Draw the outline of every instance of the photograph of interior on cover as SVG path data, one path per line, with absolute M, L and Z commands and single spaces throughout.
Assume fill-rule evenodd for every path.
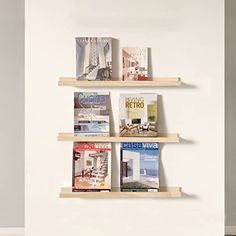
M 158 143 L 141 143 L 122 143 L 121 146 L 121 191 L 151 191 L 158 190 L 159 186 L 159 166 L 158 161 L 159 157 L 158 148 Z
M 73 154 L 73 191 L 98 190 L 111 190 L 111 143 L 74 143 Z
M 112 38 L 106 37 L 77 37 L 76 40 L 76 78 L 80 80 L 112 80 Z
M 133 81 L 131 80 L 139 81 L 148 80 L 148 48 L 130 47 L 126 47 L 122 49 L 122 62 L 123 66 L 122 71 L 122 80 L 126 80 Z
M 158 101 L 157 103 L 158 98 L 157 94 L 153 94 L 121 94 L 120 97 L 120 136 L 157 136 L 157 131 L 158 131 L 157 127 L 158 107 Z
M 110 136 L 110 124 L 109 126 L 110 118 L 110 92 L 74 92 L 74 131 L 75 135 L 86 136 Z

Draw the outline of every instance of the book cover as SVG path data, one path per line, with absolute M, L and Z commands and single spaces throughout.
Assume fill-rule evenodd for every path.
M 77 37 L 76 40 L 76 78 L 80 80 L 112 80 L 112 38 L 106 37 Z
M 158 132 L 157 126 L 158 106 L 157 102 L 158 98 L 157 94 L 121 94 L 120 97 L 120 136 L 141 136 L 146 137 L 153 136 L 157 136 L 157 130 Z
M 139 191 L 150 191 L 154 192 L 159 190 L 159 152 L 158 143 L 149 143 L 141 142 L 139 143 L 122 143 L 121 146 L 121 187 L 121 191 L 130 191 L 134 192 Z
M 110 127 L 109 129 L 110 123 L 110 96 L 109 92 L 75 92 L 74 95 L 74 134 L 82 136 L 110 136 Z
M 111 143 L 83 143 L 75 142 L 73 149 L 73 174 L 72 187 L 73 191 L 98 191 L 111 190 Z
M 132 80 L 139 81 L 148 80 L 148 48 L 130 47 L 126 47 L 122 49 L 122 61 L 123 65 L 122 72 L 122 80 L 123 80 L 134 81 Z

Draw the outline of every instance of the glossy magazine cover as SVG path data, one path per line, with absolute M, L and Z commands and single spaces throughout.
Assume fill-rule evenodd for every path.
M 157 131 L 158 131 L 157 127 L 158 109 L 158 104 L 157 102 L 158 98 L 157 94 L 153 94 L 121 94 L 120 97 L 120 136 L 141 136 L 146 137 L 153 136 L 157 136 Z
M 111 190 L 111 143 L 74 143 L 73 154 L 73 188 L 72 186 L 73 191 L 92 191 L 107 190 Z
M 77 79 L 82 80 L 112 80 L 112 38 L 106 37 L 76 37 L 76 75 Z
M 159 187 L 159 152 L 158 143 L 148 143 L 142 142 L 144 143 L 122 143 L 121 146 L 121 191 L 158 191 Z
M 110 96 L 109 92 L 74 92 L 74 131 L 75 135 L 86 136 L 109 136 L 109 124 L 110 120 L 109 116 L 110 112 Z
M 138 81 L 148 80 L 148 48 L 130 47 L 126 47 L 122 49 L 122 62 L 123 66 L 122 71 L 122 80 L 126 80 L 131 81 L 133 80 Z

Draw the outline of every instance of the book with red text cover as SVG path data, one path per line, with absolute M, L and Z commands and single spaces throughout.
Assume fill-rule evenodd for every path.
M 73 191 L 111 191 L 111 143 L 83 143 L 75 142 L 73 150 L 73 178 L 72 182 L 73 188 L 72 186 Z

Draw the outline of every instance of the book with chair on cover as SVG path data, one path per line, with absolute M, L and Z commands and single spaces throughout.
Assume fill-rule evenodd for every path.
M 120 136 L 130 136 L 128 137 L 137 136 L 149 137 L 152 136 L 157 136 L 157 132 L 158 130 L 157 126 L 158 110 L 158 98 L 157 94 L 150 93 L 148 94 L 144 94 L 121 94 L 120 97 Z

